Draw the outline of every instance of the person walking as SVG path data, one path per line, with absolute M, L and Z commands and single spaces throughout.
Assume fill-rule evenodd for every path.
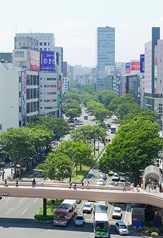
M 89 182 L 88 180 L 86 187 L 87 186 L 88 189 L 89 187 Z
M 5 179 L 5 184 L 3 185 L 7 187 L 8 186 L 7 183 L 7 179 Z
M 162 192 L 162 187 L 160 182 L 159 188 L 159 192 Z
M 123 191 L 126 191 L 126 183 L 124 183 L 124 186 Z
M 36 183 L 34 178 L 33 180 L 32 183 L 33 188 L 34 187 Z
M 83 190 L 84 188 L 84 184 L 82 180 L 81 187 Z
M 76 182 L 74 185 L 74 190 L 76 190 L 77 189 Z
M 18 187 L 18 180 L 16 180 L 16 187 Z
M 69 188 L 70 190 L 72 186 L 72 182 L 70 180 L 69 184 Z

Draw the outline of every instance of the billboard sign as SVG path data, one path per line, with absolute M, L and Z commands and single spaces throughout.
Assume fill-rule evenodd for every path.
M 26 115 L 26 72 L 22 72 L 22 106 L 21 104 L 22 112 L 22 117 L 25 117 Z
M 143 73 L 144 73 L 145 69 L 145 56 L 146 55 L 142 54 L 140 56 L 140 72 Z
M 131 64 L 130 63 L 126 63 L 125 66 L 125 73 L 130 73 L 131 71 Z
M 140 62 L 131 62 L 131 71 L 140 71 Z
M 34 51 L 35 50 L 30 50 L 30 70 L 40 71 L 40 52 Z
M 42 51 L 41 54 L 41 71 L 55 71 L 55 52 L 53 51 Z

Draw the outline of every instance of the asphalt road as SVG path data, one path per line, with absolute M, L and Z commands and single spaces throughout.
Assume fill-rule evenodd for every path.
M 47 237 L 49 238 L 53 237 L 68 238 L 85 238 L 94 237 L 93 228 L 93 218 L 92 214 L 85 214 L 86 224 L 82 227 L 78 227 L 74 226 L 73 220 L 69 223 L 67 227 L 56 227 L 51 223 L 38 223 L 34 221 L 33 217 L 39 210 L 42 206 L 42 199 L 19 198 L 15 198 L 3 197 L 0 201 L 0 231 L 1 237 L 6 238 L 10 237 L 15 238 L 20 237 L 25 238 L 29 237 L 34 238 L 40 237 L 39 238 Z M 108 203 L 108 218 L 110 225 L 110 233 L 112 238 L 120 236 L 115 232 L 114 227 L 116 220 L 112 218 L 113 207 L 117 206 L 122 208 L 122 219 L 126 224 L 130 224 L 130 213 L 126 211 L 128 208 L 127 204 L 122 204 Z M 100 174 L 97 167 L 95 165 L 87 177 L 85 183 L 89 180 L 90 184 L 95 184 Z M 82 108 L 82 115 L 79 119 L 83 121 L 83 125 L 89 125 L 87 124 L 95 125 L 95 122 L 92 120 L 94 116 L 91 116 L 87 113 L 86 108 Z M 107 119 L 107 122 L 118 127 L 116 119 L 114 116 L 110 119 Z M 77 213 L 81 213 L 85 201 L 81 201 L 77 208 Z M 112 139 L 115 135 L 110 133 L 108 129 L 108 138 Z M 84 115 L 88 115 L 88 120 L 84 120 Z M 106 186 L 111 178 L 107 177 Z M 68 139 L 70 135 L 66 135 L 64 139 Z M 134 233 L 127 237 L 135 236 Z M 104 145 L 100 144 L 100 148 Z

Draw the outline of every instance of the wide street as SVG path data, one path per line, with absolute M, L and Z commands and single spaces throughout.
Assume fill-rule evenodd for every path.
M 42 205 L 42 199 L 34 198 L 33 199 L 27 198 L 17 198 L 3 197 L 0 201 L 0 232 L 2 237 L 5 238 L 12 236 L 12 238 L 22 237 L 23 238 L 31 237 L 37 238 L 37 237 L 41 238 L 46 237 L 50 238 L 54 237 L 67 238 L 85 238 L 94 237 L 93 228 L 93 213 L 85 215 L 86 224 L 82 227 L 78 227 L 74 226 L 73 220 L 69 223 L 67 227 L 56 227 L 51 223 L 39 223 L 34 220 L 34 215 L 38 212 Z M 112 217 L 113 207 L 117 206 L 122 208 L 122 219 L 127 225 L 131 223 L 130 204 L 122 204 L 108 203 L 108 218 L 110 226 L 110 236 L 114 238 L 115 237 L 119 237 L 114 228 L 115 221 Z M 95 165 L 86 178 L 85 183 L 89 180 L 90 184 L 95 184 L 100 174 L 97 167 Z M 93 116 L 90 116 L 85 110 L 85 108 L 82 108 L 82 116 L 78 119 L 82 120 L 84 125 L 89 124 L 94 125 Z M 77 207 L 77 213 L 82 213 L 82 208 L 85 201 L 81 201 L 81 202 Z M 117 125 L 115 116 L 107 120 L 109 123 Z M 111 139 L 115 136 L 109 132 L 107 137 Z M 107 177 L 105 185 L 106 187 L 111 178 Z M 88 120 L 84 120 L 84 115 L 88 115 Z M 68 135 L 63 138 L 68 140 L 69 136 Z M 131 233 L 128 237 L 136 236 Z M 100 142 L 100 148 L 103 146 Z M 93 208 L 93 201 L 92 206 Z

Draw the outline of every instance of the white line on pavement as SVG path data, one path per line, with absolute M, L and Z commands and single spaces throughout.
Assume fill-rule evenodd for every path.
M 21 202 L 26 198 L 22 198 L 19 202 L 20 203 Z
M 11 211 L 14 209 L 12 208 L 4 215 L 6 215 Z
M 9 201 L 11 198 L 12 197 L 8 197 L 5 202 Z
M 36 200 L 32 202 L 35 203 L 38 199 L 39 198 L 35 199 Z
M 22 216 L 28 209 L 28 208 L 20 215 Z

